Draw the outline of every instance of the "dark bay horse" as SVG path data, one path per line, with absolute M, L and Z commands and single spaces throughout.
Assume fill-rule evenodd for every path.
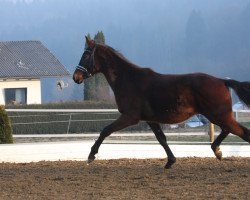
M 76 83 L 81 84 L 83 80 L 100 72 L 104 74 L 114 93 L 118 109 L 121 115 L 118 119 L 111 124 L 105 127 L 91 149 L 88 159 L 89 163 L 93 161 L 98 150 L 104 139 L 112 133 L 136 124 L 141 120 L 146 121 L 154 133 L 157 139 L 165 150 L 168 157 L 168 161 L 165 168 L 169 168 L 177 161 L 169 147 L 165 136 L 159 124 L 160 123 L 175 124 L 183 121 L 198 113 L 206 116 L 209 121 L 219 126 L 222 131 L 211 145 L 211 147 L 218 159 L 222 159 L 222 154 L 219 147 L 222 141 L 226 138 L 229 133 L 235 134 L 250 143 L 250 130 L 236 122 L 233 116 L 231 96 L 230 97 L 229 87 L 233 89 L 239 97 L 246 105 L 250 106 L 250 82 L 241 82 L 234 80 L 226 80 L 217 78 L 206 74 L 198 73 L 178 75 L 165 75 L 157 73 L 148 68 L 141 68 L 133 64 L 112 48 L 105 45 L 97 44 L 92 40 L 86 38 L 87 48 L 84 52 L 79 63 L 72 77 Z

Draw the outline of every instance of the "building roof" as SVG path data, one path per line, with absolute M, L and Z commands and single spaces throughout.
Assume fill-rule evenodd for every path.
M 66 76 L 70 75 L 66 69 L 52 53 L 39 41 L 11 41 L 7 42 L 0 42 L 0 78 L 32 78 L 49 77 Z

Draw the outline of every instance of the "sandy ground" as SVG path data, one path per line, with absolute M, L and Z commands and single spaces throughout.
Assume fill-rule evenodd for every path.
M 24 164 L 20 164 L 0 163 L 0 200 L 19 199 L 85 199 L 106 199 L 183 199 L 250 199 L 250 158 L 229 158 L 219 161 L 214 158 L 178 158 L 177 163 L 169 170 L 164 170 L 165 160 L 159 159 L 132 160 L 128 159 L 112 160 L 97 160 L 87 166 L 85 162 L 73 161 L 49 162 L 43 162 Z

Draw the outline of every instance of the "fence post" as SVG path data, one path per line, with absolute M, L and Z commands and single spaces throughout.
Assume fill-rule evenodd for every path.
M 236 109 L 235 114 L 236 121 L 238 121 L 238 111 Z
M 214 124 L 212 123 L 210 123 L 209 128 L 209 132 L 210 142 L 214 142 Z
M 71 121 L 71 117 L 72 113 L 70 113 L 68 126 L 67 130 L 67 134 L 69 134 L 69 132 Z

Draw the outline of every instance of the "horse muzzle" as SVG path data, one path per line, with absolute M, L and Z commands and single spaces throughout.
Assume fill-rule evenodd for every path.
M 85 67 L 79 66 L 77 66 L 75 71 L 73 75 L 73 79 L 75 83 L 80 84 L 84 81 L 83 80 L 88 78 L 92 76 Z
M 75 83 L 80 84 L 83 82 L 83 79 L 81 80 L 75 77 L 75 75 L 73 75 L 73 79 Z

